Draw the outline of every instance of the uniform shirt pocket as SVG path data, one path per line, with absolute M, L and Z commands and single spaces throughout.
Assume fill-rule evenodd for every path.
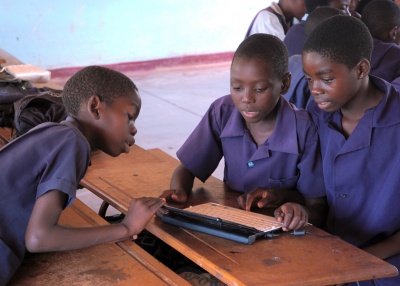
M 269 185 L 268 187 L 272 189 L 292 189 L 297 187 L 297 182 L 299 178 L 299 174 L 295 176 L 290 178 L 281 178 L 277 179 L 273 178 L 270 178 L 268 184 Z

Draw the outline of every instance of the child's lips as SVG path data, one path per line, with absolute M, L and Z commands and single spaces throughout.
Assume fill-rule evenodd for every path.
M 135 141 L 134 138 L 133 140 L 129 140 L 125 141 L 125 146 L 124 151 L 125 153 L 129 153 L 130 149 L 131 146 L 134 145 Z
M 134 146 L 135 141 L 133 138 L 132 140 L 126 141 L 126 143 L 130 148 L 133 144 Z
M 325 109 L 329 106 L 330 102 L 328 101 L 316 101 L 317 104 L 320 109 Z
M 243 110 L 242 112 L 243 116 L 247 117 L 248 118 L 253 118 L 257 116 L 258 114 L 258 112 L 256 111 Z

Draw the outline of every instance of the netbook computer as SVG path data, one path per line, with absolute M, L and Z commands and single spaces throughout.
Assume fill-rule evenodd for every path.
M 281 231 L 282 224 L 276 221 L 274 217 L 264 215 L 235 208 L 225 206 L 215 203 L 207 203 L 183 209 L 180 209 L 169 206 L 163 206 L 167 211 L 161 218 L 163 222 L 169 223 L 174 225 L 228 239 L 242 243 L 249 244 L 254 243 L 257 238 L 264 237 L 269 233 Z

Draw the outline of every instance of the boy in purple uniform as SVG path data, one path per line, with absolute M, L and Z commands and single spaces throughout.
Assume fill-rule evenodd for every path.
M 286 46 L 276 36 L 265 34 L 254 34 L 244 40 L 235 53 L 231 67 L 231 94 L 217 99 L 211 106 L 197 127 L 177 153 L 181 163 L 175 171 L 171 180 L 171 190 L 164 192 L 162 196 L 178 202 L 185 202 L 188 194 L 192 189 L 195 176 L 203 181 L 210 177 L 223 156 L 225 160 L 224 181 L 231 189 L 244 193 L 238 200 L 239 206 L 247 210 L 253 205 L 259 207 L 279 207 L 275 212 L 276 217 L 281 212 L 285 213 L 284 229 L 298 229 L 304 227 L 309 217 L 314 224 L 321 224 L 324 220 L 326 203 L 317 132 L 307 111 L 297 109 L 282 97 L 290 86 L 290 74 L 287 70 L 288 63 Z M 295 203 L 283 203 L 294 200 L 300 201 L 305 197 L 305 208 Z
M 373 38 L 373 49 L 371 61 L 371 74 L 384 79 L 392 84 L 398 90 L 400 90 L 400 11 L 400 7 L 394 2 L 386 0 L 375 0 L 366 5 L 363 11 L 361 19 L 368 28 Z
M 288 69 L 292 76 L 291 85 L 288 91 L 284 96 L 289 102 L 293 103 L 296 107 L 301 108 L 305 108 L 313 100 L 308 87 L 308 84 L 305 78 L 302 66 L 302 59 L 301 54 L 294 55 L 289 58 L 289 65 Z M 339 15 L 344 15 L 342 11 L 338 9 L 330 7 L 320 7 L 313 11 L 308 17 L 305 24 L 305 34 L 308 35 L 318 24 L 327 19 L 334 16 Z
M 400 210 L 398 206 L 400 201 L 400 95 L 390 84 L 373 76 L 369 76 L 372 47 L 372 38 L 366 26 L 359 20 L 353 17 L 335 16 L 326 20 L 313 30 L 305 43 L 302 56 L 305 75 L 315 102 L 310 103 L 308 108 L 318 129 L 322 151 L 324 176 L 328 202 L 330 208 L 326 224 L 326 228 L 329 232 L 342 238 L 348 242 L 400 268 Z M 360 282 L 361 285 L 400 285 L 400 276 L 392 278 L 380 279 L 373 281 Z
M 91 228 L 67 228 L 57 224 L 61 212 L 72 203 L 76 195 L 76 190 L 90 163 L 90 152 L 99 149 L 112 156 L 128 153 L 137 131 L 134 124 L 141 107 L 141 100 L 136 87 L 132 81 L 121 73 L 101 67 L 93 66 L 82 69 L 68 80 L 63 91 L 63 100 L 70 116 L 62 123 L 44 123 L 0 149 L 0 221 L 0 285 L 5 285 L 22 262 L 26 252 L 45 252 L 78 249 L 102 243 L 123 239 L 135 238 L 159 208 L 164 204 L 164 200 L 157 198 L 142 198 L 132 200 L 127 215 L 121 223 Z

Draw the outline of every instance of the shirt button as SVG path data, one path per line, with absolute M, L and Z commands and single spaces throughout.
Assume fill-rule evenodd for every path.
M 254 163 L 252 162 L 248 162 L 247 164 L 249 168 L 250 168 L 254 167 Z
M 346 198 L 349 196 L 346 194 L 340 194 L 339 197 L 342 198 Z

